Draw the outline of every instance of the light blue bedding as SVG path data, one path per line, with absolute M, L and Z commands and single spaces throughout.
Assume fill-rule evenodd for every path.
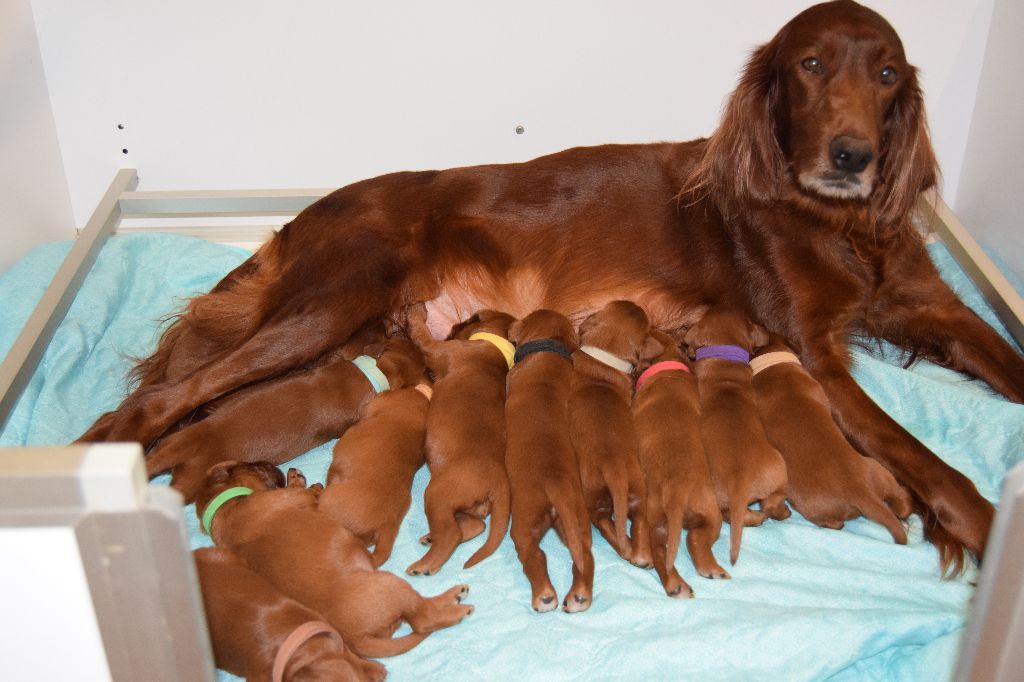
M 391 680 L 565 680 L 569 679 L 740 680 L 758 677 L 783 680 L 940 680 L 950 677 L 976 575 L 941 581 L 935 549 L 923 541 L 919 519 L 912 517 L 908 546 L 895 546 L 885 529 L 864 520 L 851 521 L 842 532 L 817 528 L 794 514 L 793 519 L 744 530 L 743 551 L 729 581 L 709 581 L 696 576 L 683 550 L 676 563 L 698 596 L 686 601 L 667 599 L 655 574 L 627 565 L 594 533 L 596 573 L 593 607 L 583 614 L 536 614 L 529 608 L 530 590 L 508 538 L 493 556 L 467 572 L 460 566 L 483 540 L 466 542 L 437 576 L 409 578 L 422 593 L 432 596 L 457 583 L 469 583 L 476 612 L 456 627 L 435 634 L 409 653 L 385 661 Z M 189 296 L 207 290 L 247 256 L 244 251 L 185 237 L 148 235 L 116 237 L 105 247 L 0 437 L 0 445 L 65 444 L 82 433 L 99 414 L 116 406 L 125 394 L 127 369 L 153 350 L 164 318 Z M 987 498 L 995 502 L 1006 470 L 1024 459 L 1024 406 L 1010 404 L 979 383 L 925 362 L 905 371 L 892 348 L 882 347 L 875 353 L 856 351 L 855 378 L 884 409 L 946 460 L 969 476 Z M 0 277 L 0 354 L 5 354 L 71 245 L 59 243 L 38 247 Z M 416 539 L 427 530 L 421 499 L 429 474 L 423 468 L 414 480 L 413 505 L 386 568 L 399 574 L 423 552 Z M 993 323 L 996 319 L 941 244 L 931 250 L 940 269 L 965 301 Z M 543 543 L 555 587 L 562 596 L 571 581 L 569 556 L 552 532 Z M 312 481 L 323 481 L 332 451 L 327 443 L 294 461 Z M 194 546 L 207 545 L 190 506 L 185 510 Z M 720 562 L 728 562 L 728 524 L 714 550 Z

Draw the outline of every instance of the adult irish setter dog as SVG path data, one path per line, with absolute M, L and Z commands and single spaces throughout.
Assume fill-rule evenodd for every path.
M 435 336 L 480 308 L 502 309 L 519 318 L 540 307 L 562 311 L 577 322 L 614 299 L 634 300 L 660 329 L 684 330 L 711 305 L 733 306 L 790 343 L 830 397 L 835 419 L 857 449 L 883 463 L 913 494 L 944 568 L 960 568 L 965 550 L 980 558 L 995 511 L 966 477 L 951 468 L 875 405 L 850 375 L 849 337 L 857 333 L 883 338 L 953 369 L 978 377 L 1015 402 L 1024 402 L 1024 359 L 964 305 L 939 278 L 910 219 L 918 194 L 936 183 L 937 172 L 916 75 L 893 28 L 875 12 L 847 0 L 812 6 L 785 25 L 772 40 L 754 51 L 712 137 L 688 142 L 575 148 L 522 163 L 391 174 L 348 185 L 310 206 L 207 294 L 194 299 L 164 335 L 155 353 L 137 367 L 138 385 L 117 410 L 103 415 L 81 440 L 137 440 L 148 446 L 199 407 L 225 394 L 294 370 L 339 347 L 368 320 L 395 317 L 409 304 L 425 300 Z

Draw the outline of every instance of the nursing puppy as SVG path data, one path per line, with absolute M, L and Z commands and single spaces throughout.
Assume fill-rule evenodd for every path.
M 414 475 L 424 463 L 424 444 L 427 414 L 431 388 L 421 383 L 412 388 L 394 388 L 381 392 L 366 405 L 359 421 L 345 432 L 334 446 L 332 460 L 319 501 L 319 509 L 341 523 L 366 544 L 373 547 L 372 560 L 375 567 L 382 565 L 390 556 L 401 524 L 411 504 L 411 491 Z M 408 354 L 416 357 L 411 373 L 423 378 L 425 367 L 420 352 L 412 346 L 412 342 L 402 339 L 411 349 Z
M 226 462 L 213 466 L 197 498 L 196 512 L 217 545 L 232 550 L 254 571 L 286 595 L 306 605 L 334 627 L 348 647 L 360 656 L 376 658 L 401 654 L 416 646 L 432 633 L 458 623 L 474 609 L 460 603 L 470 588 L 460 584 L 435 597 L 425 599 L 401 578 L 389 572 L 376 570 L 365 545 L 340 523 L 317 510 L 316 491 L 305 487 L 305 479 L 296 471 L 289 472 L 289 485 L 278 468 L 268 462 L 246 463 Z M 392 635 L 403 621 L 411 625 L 411 633 L 392 639 Z
M 749 322 L 739 314 L 723 308 L 714 308 L 706 312 L 699 322 L 688 330 L 684 338 L 691 358 L 695 358 L 692 368 L 698 380 L 701 417 L 701 434 L 721 509 L 730 526 L 730 561 L 735 564 L 739 552 L 743 525 L 760 525 L 766 517 L 782 520 L 791 515 L 785 501 L 787 481 L 785 461 L 769 441 L 760 420 L 748 362 L 752 348 L 766 344 L 768 339 L 765 329 Z M 747 507 L 753 502 L 759 502 L 760 512 Z
M 505 401 L 507 372 L 512 363 L 515 349 L 505 337 L 514 318 L 502 312 L 483 310 L 453 328 L 447 341 L 435 341 L 427 327 L 425 307 L 421 304 L 409 309 L 408 320 L 410 335 L 424 352 L 427 365 L 434 376 L 433 397 L 427 414 L 426 457 L 431 476 L 424 495 L 424 506 L 430 532 L 425 541 L 431 547 L 422 558 L 408 567 L 407 574 L 435 574 L 449 558 L 459 543 L 483 532 L 485 516 L 491 514 L 491 527 L 487 540 L 463 565 L 467 569 L 492 554 L 503 540 L 510 521 L 510 490 L 505 465 Z
M 639 457 L 647 485 L 647 506 L 654 566 L 668 595 L 675 597 L 692 597 L 692 590 L 679 574 L 674 565 L 683 529 L 687 530 L 686 545 L 697 572 L 705 578 L 730 578 L 728 572 L 718 564 L 711 549 L 720 534 L 722 518 L 701 435 L 700 400 L 696 378 L 685 365 L 683 355 L 672 337 L 654 329 L 652 336 L 663 345 L 663 351 L 651 362 L 642 364 L 632 405 L 635 426 L 639 441 Z
M 573 373 L 569 409 L 570 436 L 578 459 L 584 499 L 592 522 L 618 554 L 638 566 L 648 568 L 652 562 L 646 511 L 646 486 L 637 453 L 637 437 L 630 408 L 633 380 L 631 374 L 637 364 L 661 351 L 661 345 L 649 335 L 650 325 L 646 312 L 630 301 L 612 301 L 585 319 L 579 328 L 580 348 L 573 352 Z M 632 537 L 627 536 L 627 516 L 631 522 Z
M 826 528 L 841 529 L 845 521 L 863 515 L 885 526 L 897 544 L 907 543 L 906 531 L 898 518 L 906 518 L 912 512 L 912 501 L 909 494 L 880 463 L 857 453 L 843 435 L 832 418 L 830 404 L 822 388 L 806 371 L 781 337 L 772 334 L 769 342 L 751 362 L 758 408 L 769 439 L 785 458 L 788 474 L 787 495 L 794 508 L 810 521 Z
M 379 681 L 386 677 L 385 668 L 379 663 L 362 659 L 346 648 L 339 634 L 315 612 L 284 594 L 252 571 L 232 552 L 224 548 L 208 547 L 193 551 L 216 666 L 248 680 L 298 681 L 337 680 L 342 682 Z
M 151 477 L 168 470 L 172 473 L 172 486 L 181 492 L 186 502 L 192 502 L 210 466 L 223 461 L 269 461 L 276 464 L 283 463 L 340 435 L 357 420 L 364 405 L 376 393 L 366 375 L 351 361 L 361 354 L 368 354 L 365 360 L 372 365 L 371 355 L 380 355 L 375 364 L 394 388 L 416 383 L 422 370 L 419 352 L 408 340 L 397 337 L 384 341 L 380 330 L 373 334 L 361 335 L 314 366 L 239 391 L 207 407 L 208 417 L 161 439 L 146 457 L 147 474 Z
M 555 311 L 542 309 L 511 325 L 509 337 L 518 346 L 514 365 L 508 372 L 506 409 L 507 444 L 506 462 L 512 493 L 511 536 L 532 591 L 532 607 L 540 613 L 557 608 L 557 596 L 548 574 L 545 554 L 538 544 L 545 533 L 553 526 L 569 550 L 573 563 L 573 584 L 563 603 L 564 611 L 575 612 L 587 609 L 591 603 L 594 572 L 590 524 L 581 486 L 578 466 L 568 431 L 568 404 L 573 371 L 570 353 L 577 348 L 576 332 L 568 319 Z

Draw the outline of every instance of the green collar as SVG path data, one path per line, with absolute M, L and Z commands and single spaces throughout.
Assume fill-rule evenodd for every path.
M 214 516 L 221 506 L 228 501 L 237 497 L 246 496 L 251 495 L 254 491 L 250 488 L 242 486 L 225 489 L 210 502 L 205 511 L 202 518 L 202 527 L 207 534 L 211 534 L 211 525 Z

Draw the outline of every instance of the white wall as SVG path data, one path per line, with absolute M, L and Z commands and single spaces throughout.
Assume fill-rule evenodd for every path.
M 50 106 L 40 51 L 33 22 L 30 0 L 2 0 L 0 4 L 0 272 L 5 270 L 32 246 L 45 241 L 72 238 L 75 226 L 53 116 Z
M 1020 276 L 1024 277 L 1024 221 L 1020 204 L 1024 188 L 1021 163 L 1024 158 L 1024 91 L 1021 74 L 1024 58 L 1021 36 L 1024 31 L 1024 4 L 1017 0 L 996 0 L 984 63 L 984 70 L 977 96 L 956 204 L 958 214 L 973 231 L 978 239 L 992 248 Z
M 505 3 L 475 1 L 357 3 L 308 0 L 293 2 L 241 0 L 89 0 L 33 0 L 37 24 L 77 221 L 82 223 L 119 165 L 137 165 L 143 189 L 332 186 L 393 170 L 521 160 L 577 144 L 692 138 L 713 132 L 722 103 L 751 47 L 769 39 L 788 18 L 811 3 L 801 0 L 733 0 L 729 2 L 534 0 Z M 992 0 L 871 0 L 902 34 L 912 61 L 922 68 L 939 155 L 945 166 L 947 195 L 954 197 Z M 524 136 L 513 133 L 517 123 L 526 127 Z

